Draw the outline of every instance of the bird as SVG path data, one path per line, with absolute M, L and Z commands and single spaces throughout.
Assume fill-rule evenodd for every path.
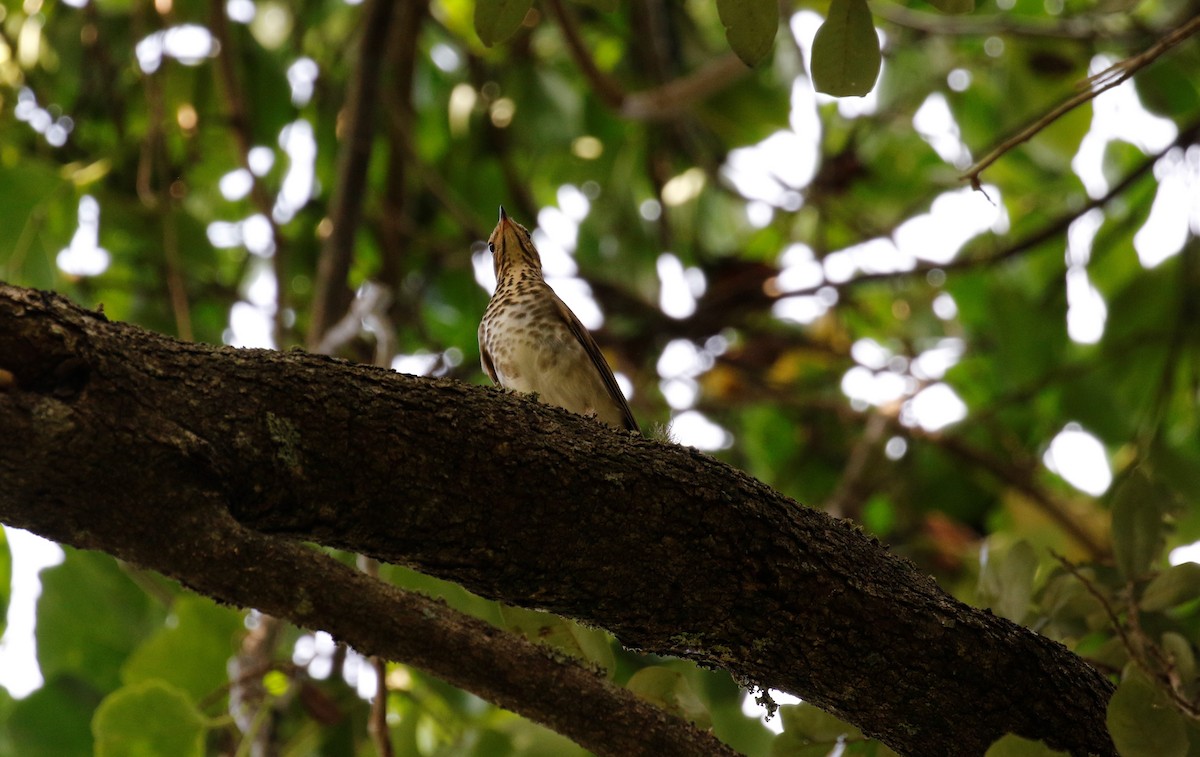
M 488 239 L 488 249 L 492 256 L 497 285 L 483 315 L 478 332 L 482 368 L 494 383 L 506 389 L 535 394 L 539 400 L 587 416 L 592 416 L 615 428 L 640 431 L 637 423 L 611 369 L 589 331 L 544 280 L 540 256 L 527 229 L 509 218 L 501 205 L 498 224 Z

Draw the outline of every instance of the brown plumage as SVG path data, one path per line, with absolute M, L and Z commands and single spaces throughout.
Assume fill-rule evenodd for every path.
M 583 415 L 592 415 L 615 427 L 638 431 L 637 424 L 611 370 L 590 333 L 543 279 L 541 261 L 527 229 L 509 219 L 501 206 L 499 222 L 488 240 L 498 284 L 484 314 L 478 331 L 482 368 L 496 384 L 512 390 L 536 394 L 543 401 Z

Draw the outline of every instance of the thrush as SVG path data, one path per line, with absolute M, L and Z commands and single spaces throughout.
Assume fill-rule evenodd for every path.
M 637 424 L 609 366 L 591 334 L 543 278 L 541 259 L 528 230 L 509 218 L 501 206 L 498 224 L 487 241 L 498 285 L 484 313 L 478 332 L 482 367 L 494 383 L 508 389 L 536 394 L 541 401 L 584 415 L 593 416 L 612 426 L 637 431 Z

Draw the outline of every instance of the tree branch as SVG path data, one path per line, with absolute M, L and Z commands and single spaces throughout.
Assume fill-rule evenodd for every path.
M 190 588 L 226 603 L 257 609 L 308 628 L 324 630 L 363 653 L 410 663 L 495 703 L 551 727 L 600 755 L 732 755 L 719 741 L 554 652 L 418 594 L 402 591 L 295 541 L 252 531 L 231 517 L 222 482 L 225 475 L 243 475 L 219 458 L 235 446 L 272 442 L 239 435 L 233 426 L 202 428 L 183 416 L 200 407 L 181 397 L 155 399 L 133 388 L 145 382 L 191 382 L 213 358 L 236 373 L 290 362 L 284 354 L 254 350 L 224 350 L 173 341 L 87 313 L 57 297 L 0 284 L 0 363 L 14 378 L 0 392 L 0 521 L 82 548 L 97 549 L 180 580 Z M 310 430 L 290 423 L 286 408 L 248 410 L 268 436 L 286 447 Z M 271 467 L 306 477 L 319 473 L 317 466 L 301 472 L 298 448 L 275 448 Z M 301 372 L 349 369 L 345 363 L 295 352 Z M 371 369 L 357 388 L 372 391 L 388 373 Z M 272 474 L 250 488 L 292 487 Z M 347 494 L 356 488 L 352 476 L 341 479 Z M 136 352 L 122 358 L 110 350 L 129 347 Z M 220 393 L 241 383 L 232 374 Z M 300 391 L 288 403 L 303 400 Z
M 320 343 L 326 331 L 344 315 L 350 303 L 351 294 L 347 281 L 355 248 L 355 240 L 362 215 L 367 172 L 371 156 L 377 106 L 379 99 L 380 65 L 386 58 L 386 48 L 395 1 L 391 0 L 368 0 L 363 15 L 363 32 L 355 65 L 349 82 L 345 108 L 344 139 L 339 157 L 337 179 L 329 213 L 332 229 L 321 250 L 315 279 L 311 321 L 307 339 L 308 347 L 313 348 Z
M 867 283 L 924 276 L 935 269 L 946 273 L 997 265 L 1021 255 L 1065 233 L 1073 222 L 1093 209 L 1105 207 L 1114 199 L 1122 195 L 1143 177 L 1150 174 L 1159 160 L 1172 150 L 1192 144 L 1200 137 L 1200 120 L 1182 127 L 1172 143 L 1156 153 L 1147 156 L 1101 197 L 1095 198 L 1051 220 L 1032 233 L 990 254 L 958 257 L 947 263 L 929 263 L 917 265 L 911 270 L 889 273 L 863 273 L 835 286 L 839 290 Z M 814 293 L 828 284 L 824 283 L 814 286 L 778 292 L 777 297 Z
M 1053 122 L 1078 106 L 1119 85 L 1176 45 L 1200 31 L 1200 15 L 1197 15 L 1181 26 L 1171 31 L 1143 52 L 1118 62 L 1087 80 L 1085 89 L 1064 101 L 1004 141 L 975 163 L 963 176 L 976 191 L 980 189 L 980 174 L 1016 146 L 1030 139 Z
M 1089 17 L 1084 16 L 1044 19 L 1032 16 L 1025 17 L 1008 14 L 958 16 L 915 10 L 891 3 L 873 3 L 869 5 L 875 16 L 888 22 L 924 33 L 958 36 L 990 36 L 994 35 L 1071 40 L 1090 40 L 1110 38 L 1121 32 L 1105 16 Z M 1121 17 L 1123 24 L 1127 18 Z
M 751 71 L 735 54 L 729 53 L 710 61 L 695 72 L 644 91 L 628 93 L 612 78 L 599 69 L 588 48 L 573 17 L 560 0 L 546 0 L 546 5 L 555 18 L 571 56 L 601 102 L 627 119 L 645 121 L 671 119 L 688 107 L 727 87 Z
M 584 417 L 496 390 L 411 377 L 298 352 L 221 349 L 182 343 L 88 313 L 55 296 L 2 285 L 0 292 L 0 369 L 12 373 L 0 410 L 0 520 L 159 570 L 208 595 L 326 630 L 364 652 L 409 662 L 608 753 L 686 753 L 657 729 L 662 746 L 648 747 L 646 732 L 626 729 L 639 702 L 618 692 L 596 693 L 596 675 L 554 663 L 550 653 L 363 575 L 282 535 L 351 550 L 456 581 L 483 596 L 551 611 L 610 629 L 627 645 L 727 669 L 740 680 L 793 693 L 848 720 L 902 753 L 976 755 L 1007 731 L 1079 754 L 1115 755 L 1104 721 L 1112 683 L 1060 644 L 947 596 L 933 581 L 849 524 L 801 506 L 721 463 L 691 450 L 607 429 Z M 648 728 L 669 718 L 655 710 L 641 719 Z

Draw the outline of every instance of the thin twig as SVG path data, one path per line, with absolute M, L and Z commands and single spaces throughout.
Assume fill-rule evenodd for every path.
M 599 69 L 586 44 L 573 17 L 563 5 L 562 0 L 546 0 L 545 4 L 554 16 L 561 30 L 569 52 L 582 73 L 592 86 L 593 90 L 606 105 L 615 110 L 620 110 L 626 96 L 624 91 L 609 77 Z
M 417 234 L 416 225 L 411 217 L 413 193 L 416 183 L 402 147 L 396 144 L 397 132 L 388 127 L 387 173 L 377 227 L 380 240 L 381 260 L 378 276 L 380 280 L 395 291 L 400 291 L 404 282 L 406 265 L 412 265 L 412 256 L 408 253 Z M 416 116 L 412 100 L 415 73 L 421 53 L 418 42 L 428 9 L 427 0 L 409 0 L 400 4 L 396 11 L 399 15 L 393 20 L 386 64 L 391 74 L 391 83 L 381 92 L 386 125 L 398 119 L 411 127 Z M 411 303 L 419 301 L 419 295 L 397 305 L 403 310 L 412 311 Z
M 671 119 L 689 106 L 701 101 L 747 75 L 751 70 L 733 53 L 726 54 L 707 63 L 696 71 L 647 90 L 631 93 L 624 91 L 614 79 L 599 69 L 584 40 L 574 18 L 560 0 L 546 0 L 546 5 L 554 16 L 561 30 L 569 52 L 576 65 L 591 85 L 594 92 L 605 105 L 627 119 L 645 121 Z
M 1124 647 L 1133 659 L 1140 659 L 1140 650 L 1135 649 L 1124 625 L 1109 601 L 1081 571 L 1067 558 L 1051 548 L 1049 553 L 1074 577 L 1084 586 L 1085 590 L 1097 600 L 1106 614 L 1110 624 L 1121 640 Z
M 873 15 L 891 23 L 919 32 L 955 36 L 985 36 L 1000 35 L 1012 37 L 1024 37 L 1079 40 L 1109 39 L 1120 32 L 1100 18 L 1078 17 L 1057 19 L 1041 22 L 1009 14 L 982 16 L 969 15 L 959 16 L 919 11 L 892 3 L 879 3 L 870 3 Z
M 876 459 L 881 439 L 890 425 L 888 413 L 875 411 L 868 414 L 861 434 L 852 447 L 836 489 L 820 508 L 833 516 L 859 520 L 862 502 L 872 493 L 871 474 L 877 471 L 877 466 L 872 464 Z
M 976 191 L 981 189 L 980 174 L 1010 150 L 1030 139 L 1066 113 L 1124 82 L 1170 49 L 1200 30 L 1200 14 L 1173 30 L 1143 52 L 1125 59 L 1086 80 L 1087 89 L 1077 93 L 1043 115 L 1011 137 L 1005 140 L 974 164 L 963 176 Z
M 369 661 L 376 674 L 376 691 L 371 703 L 368 731 L 380 757 L 392 757 L 394 753 L 387 720 L 388 691 L 386 660 L 378 656 L 370 656 Z M 379 561 L 360 554 L 355 561 L 362 572 L 374 579 L 379 580 Z
M 745 76 L 752 70 L 733 53 L 728 53 L 710 61 L 695 71 L 654 88 L 627 95 L 620 109 L 621 115 L 632 120 L 660 120 L 674 117 L 687 107 L 729 86 Z
M 1129 599 L 1129 630 L 1120 620 L 1110 602 L 1077 567 L 1062 555 L 1051 549 L 1050 553 L 1065 569 L 1083 585 L 1086 591 L 1098 601 L 1131 660 L 1151 679 L 1165 685 L 1164 691 L 1181 713 L 1193 720 L 1200 718 L 1200 709 L 1177 688 L 1178 676 L 1172 675 L 1174 664 L 1160 647 L 1144 633 L 1139 623 L 1137 606 L 1133 598 L 1134 586 L 1130 583 L 1126 586 Z M 1147 657 L 1153 657 L 1156 665 L 1152 667 Z
M 1079 207 L 1056 218 L 1028 236 L 990 255 L 974 257 L 961 257 L 948 263 L 919 265 L 908 271 L 862 274 L 834 287 L 841 289 L 875 281 L 888 281 L 925 275 L 936 269 L 945 273 L 995 265 L 1033 249 L 1063 233 L 1077 219 L 1091 210 L 1104 207 L 1117 197 L 1123 194 L 1140 179 L 1151 172 L 1159 160 L 1172 150 L 1192 143 L 1200 134 L 1200 120 L 1182 129 L 1170 145 L 1147 157 L 1102 196 L 1090 200 Z M 779 297 L 813 293 L 829 284 L 823 282 L 815 286 L 778 292 Z

